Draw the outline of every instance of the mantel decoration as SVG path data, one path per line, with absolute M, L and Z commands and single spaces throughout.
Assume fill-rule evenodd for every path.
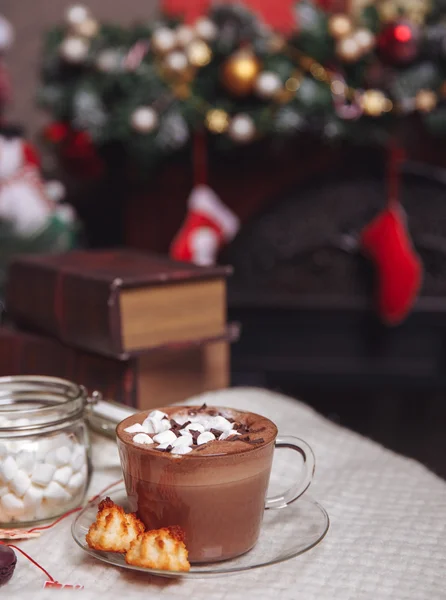
M 79 158 L 87 155 L 92 172 L 100 172 L 100 159 L 105 148 L 113 144 L 124 149 L 134 167 L 140 164 L 145 172 L 157 161 L 187 145 L 196 132 L 207 131 L 211 142 L 225 148 L 249 143 L 266 136 L 289 136 L 307 131 L 330 141 L 346 139 L 385 143 L 398 124 L 409 115 L 417 114 L 428 131 L 438 135 L 446 133 L 446 27 L 442 19 L 446 6 L 444 0 L 383 0 L 361 3 L 361 9 L 346 13 L 330 13 L 310 0 L 305 0 L 294 5 L 295 28 L 286 35 L 273 30 L 245 6 L 228 4 L 214 7 L 191 23 L 168 17 L 128 27 L 99 23 L 87 7 L 76 4 L 67 10 L 64 24 L 48 32 L 43 54 L 39 101 L 53 119 L 43 135 L 61 154 Z

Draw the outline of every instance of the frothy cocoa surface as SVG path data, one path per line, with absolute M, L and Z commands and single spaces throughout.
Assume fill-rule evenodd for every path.
M 199 446 L 193 446 L 192 452 L 180 457 L 169 452 L 161 452 L 166 458 L 187 460 L 200 457 L 237 454 L 252 451 L 273 442 L 277 435 L 277 428 L 274 423 L 265 417 L 254 413 L 221 407 L 211 407 L 189 406 L 181 407 L 175 406 L 157 409 L 168 415 L 169 419 L 176 421 L 176 417 L 180 422 L 185 419 L 193 422 L 198 415 L 210 417 L 220 415 L 234 422 L 234 427 L 241 426 L 238 430 L 242 434 L 230 440 L 214 440 Z M 129 433 L 124 430 L 136 423 L 142 424 L 151 411 L 146 411 L 130 416 L 117 426 L 117 435 L 123 442 L 147 453 L 160 455 L 161 451 L 151 445 L 143 446 L 133 441 L 134 433 Z

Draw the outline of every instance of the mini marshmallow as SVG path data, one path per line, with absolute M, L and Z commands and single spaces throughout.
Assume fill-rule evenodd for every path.
M 25 509 L 23 500 L 10 493 L 2 497 L 0 502 L 3 509 L 7 514 L 8 512 L 9 517 L 18 517 L 22 515 Z
M 73 469 L 69 466 L 65 466 L 57 469 L 52 479 L 63 486 L 66 486 L 68 483 L 73 473 Z
M 18 467 L 23 470 L 29 475 L 31 474 L 35 465 L 36 460 L 36 456 L 34 451 L 22 450 L 16 455 L 16 462 Z
M 32 482 L 38 485 L 47 486 L 51 480 L 57 468 L 53 464 L 38 463 L 34 467 L 31 479 Z
M 184 429 L 187 431 L 194 430 L 192 431 L 197 431 L 201 433 L 205 431 L 205 428 L 201 423 L 197 422 L 194 421 L 189 424 L 182 430 L 180 431 L 184 431 Z
M 177 437 L 173 431 L 169 430 L 159 433 L 153 437 L 153 441 L 159 444 L 172 444 L 177 438 Z
M 13 457 L 9 455 L 0 463 L 0 477 L 3 481 L 7 482 L 11 481 L 11 480 L 17 471 L 17 465 Z
M 142 424 L 145 432 L 151 434 L 156 434 L 161 433 L 170 429 L 170 422 L 168 419 L 164 419 L 158 420 L 148 416 Z
M 23 498 L 24 506 L 26 511 L 31 511 L 29 510 L 36 509 L 42 503 L 43 493 L 42 489 L 35 486 L 31 484 L 31 485 L 26 492 Z
M 138 423 L 135 423 L 135 424 L 124 429 L 125 432 L 130 433 L 136 433 L 145 432 L 145 429 L 143 425 Z
M 150 418 L 155 420 L 160 421 L 163 419 L 167 418 L 167 414 L 163 413 L 163 412 L 158 410 L 154 410 L 147 416 Z
M 76 445 L 74 449 L 72 454 L 70 463 L 74 471 L 79 471 L 85 464 L 86 459 L 86 455 L 85 448 L 80 445 Z
M 86 480 L 84 476 L 80 473 L 75 473 L 70 479 L 70 480 L 67 487 L 69 491 L 73 494 L 77 493 L 81 489 L 84 484 Z
M 54 481 L 51 481 L 44 491 L 43 494 L 44 499 L 57 504 L 66 502 L 71 500 L 71 495 L 58 483 Z
M 22 470 L 18 470 L 10 482 L 10 487 L 11 491 L 17 495 L 18 497 L 22 497 L 25 493 L 29 487 L 31 483 L 30 479 L 26 472 Z
M 219 430 L 223 432 L 228 431 L 232 429 L 232 423 L 231 423 L 225 418 L 221 416 L 215 416 L 210 419 L 209 429 L 212 428 Z
M 148 417 L 143 421 L 142 426 L 144 432 L 149 434 L 153 434 L 157 433 L 157 422 L 153 419 L 149 417 Z
M 242 435 L 237 431 L 232 429 L 228 431 L 224 431 L 219 437 L 219 440 L 224 440 L 232 436 L 237 435 Z
M 161 433 L 169 430 L 171 426 L 170 421 L 167 419 L 163 419 L 160 421 L 156 421 L 157 425 L 157 429 L 156 433 Z
M 0 486 L 0 498 L 6 494 L 9 493 L 9 486 L 5 485 L 4 486 Z
M 133 438 L 134 443 L 143 444 L 149 445 L 154 443 L 153 442 L 152 438 L 148 435 L 144 433 L 137 433 Z
M 214 434 L 210 432 L 203 432 L 198 436 L 197 441 L 197 445 L 201 445 L 207 443 L 216 439 Z
M 171 445 L 175 448 L 179 447 L 180 446 L 192 446 L 193 444 L 193 439 L 192 435 L 186 433 L 186 434 L 182 435 L 179 437 L 174 441 L 173 441 Z
M 62 446 L 62 447 L 56 449 L 55 452 L 55 465 L 59 467 L 69 464 L 71 459 L 71 451 L 70 447 L 66 446 Z
M 176 447 L 172 452 L 173 455 L 184 455 L 192 451 L 192 447 L 188 446 L 183 444 Z

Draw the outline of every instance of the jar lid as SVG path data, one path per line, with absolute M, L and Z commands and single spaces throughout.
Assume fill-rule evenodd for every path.
M 57 425 L 82 416 L 86 405 L 89 401 L 88 394 L 84 387 L 63 379 L 52 377 L 30 375 L 32 376 L 18 376 L 0 377 L 0 435 L 5 434 L 23 434 L 52 425 Z M 90 401 L 95 401 L 95 396 Z

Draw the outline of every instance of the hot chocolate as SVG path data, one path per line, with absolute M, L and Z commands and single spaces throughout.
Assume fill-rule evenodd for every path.
M 117 431 L 119 449 L 131 510 L 135 510 L 148 529 L 179 524 L 186 531 L 186 542 L 191 562 L 202 562 L 223 560 L 240 555 L 252 548 L 257 540 L 263 515 L 277 429 L 271 421 L 261 415 L 224 408 L 171 407 L 150 413 L 142 413 L 129 417 L 119 425 Z

